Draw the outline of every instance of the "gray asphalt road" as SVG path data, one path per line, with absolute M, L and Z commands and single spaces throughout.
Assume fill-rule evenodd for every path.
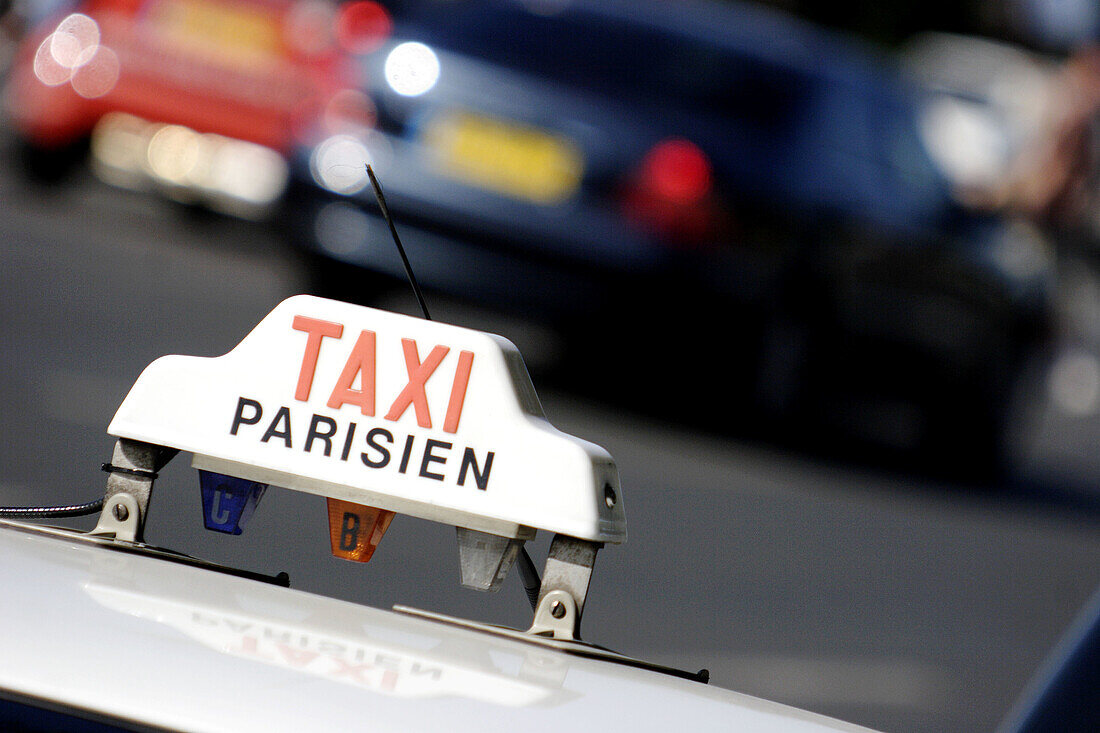
M 585 637 L 626 653 L 684 667 L 712 669 L 714 683 L 894 732 L 992 730 L 1079 608 L 1100 584 L 1100 518 L 1090 493 L 1100 421 L 1048 414 L 1020 481 L 1001 490 L 982 492 L 806 458 L 543 390 L 548 417 L 559 427 L 606 446 L 618 460 L 626 495 L 631 541 L 601 553 L 585 618 Z M 153 198 L 115 192 L 86 179 L 50 192 L 27 189 L 7 166 L 0 174 L 0 408 L 4 417 L 0 454 L 0 502 L 13 505 L 94 499 L 105 485 L 98 465 L 110 456 L 106 425 L 132 381 L 148 362 L 168 352 L 215 356 L 228 350 L 280 299 L 304 287 L 293 257 L 265 228 L 194 214 Z M 158 485 L 147 535 L 158 544 L 261 571 L 289 570 L 293 586 L 378 606 L 399 603 L 522 627 L 530 618 L 518 579 L 494 597 L 459 589 L 453 529 L 398 517 L 369 566 L 344 563 L 329 557 L 323 502 L 314 497 L 273 490 L 242 537 L 227 537 L 202 530 L 197 480 L 183 456 L 168 467 Z M 476 327 L 485 322 L 478 313 L 440 303 L 436 316 Z M 539 346 L 521 326 L 505 320 L 491 323 L 528 350 Z M 545 537 L 532 550 L 544 556 Z

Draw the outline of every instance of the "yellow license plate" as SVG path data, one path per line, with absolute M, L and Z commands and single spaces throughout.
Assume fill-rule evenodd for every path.
M 423 129 L 422 140 L 431 151 L 440 171 L 453 178 L 512 197 L 547 204 L 560 202 L 573 195 L 580 183 L 584 165 L 583 156 L 574 144 L 566 139 L 532 127 L 519 125 L 465 112 L 451 112 L 434 117 Z
M 233 6 L 227 3 L 209 0 L 158 0 L 148 10 L 148 19 L 156 30 L 174 44 L 194 52 L 219 58 L 224 61 L 239 62 L 259 61 L 278 54 L 281 46 L 279 21 L 272 13 L 257 9 Z

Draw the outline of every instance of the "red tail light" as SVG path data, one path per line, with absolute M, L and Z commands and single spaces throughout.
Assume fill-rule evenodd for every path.
M 659 197 L 675 203 L 686 204 L 697 202 L 710 192 L 712 184 L 712 174 L 710 161 L 700 148 L 686 139 L 673 138 L 662 141 L 652 148 L 643 160 L 640 173 L 642 185 Z
M 341 48 L 350 53 L 359 54 L 366 54 L 375 50 L 391 35 L 393 27 L 392 20 L 387 10 L 378 3 L 367 0 L 358 0 L 342 6 L 336 24 L 336 35 Z
M 713 175 L 711 161 L 697 145 L 683 138 L 669 138 L 658 143 L 646 154 L 629 180 L 622 199 L 623 211 L 628 217 L 649 229 L 680 244 L 696 246 L 712 241 L 719 226 L 720 213 L 713 194 Z

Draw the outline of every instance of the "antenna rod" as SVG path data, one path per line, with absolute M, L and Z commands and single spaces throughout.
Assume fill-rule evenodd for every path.
M 402 260 L 406 273 L 426 320 L 432 320 L 427 308 L 425 300 L 417 282 L 387 207 L 382 189 L 369 162 L 365 167 L 382 214 L 389 227 L 390 231 Z M 532 560 L 525 547 L 521 547 L 519 559 L 520 575 L 527 595 L 534 611 L 536 609 L 541 583 L 538 572 Z
M 387 223 L 401 258 L 407 275 L 421 309 L 426 320 L 432 320 L 427 308 L 425 300 L 413 272 L 410 264 L 400 240 L 393 221 L 389 213 L 381 187 L 370 165 L 366 163 L 366 170 L 369 177 L 382 214 Z

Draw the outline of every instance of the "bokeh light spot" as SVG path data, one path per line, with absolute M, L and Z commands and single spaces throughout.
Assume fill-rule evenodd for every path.
M 395 47 L 387 57 L 384 68 L 384 72 L 387 82 L 394 91 L 403 96 L 419 96 L 430 90 L 438 81 L 440 74 L 440 64 L 437 56 L 431 48 L 419 42 L 406 42 Z

